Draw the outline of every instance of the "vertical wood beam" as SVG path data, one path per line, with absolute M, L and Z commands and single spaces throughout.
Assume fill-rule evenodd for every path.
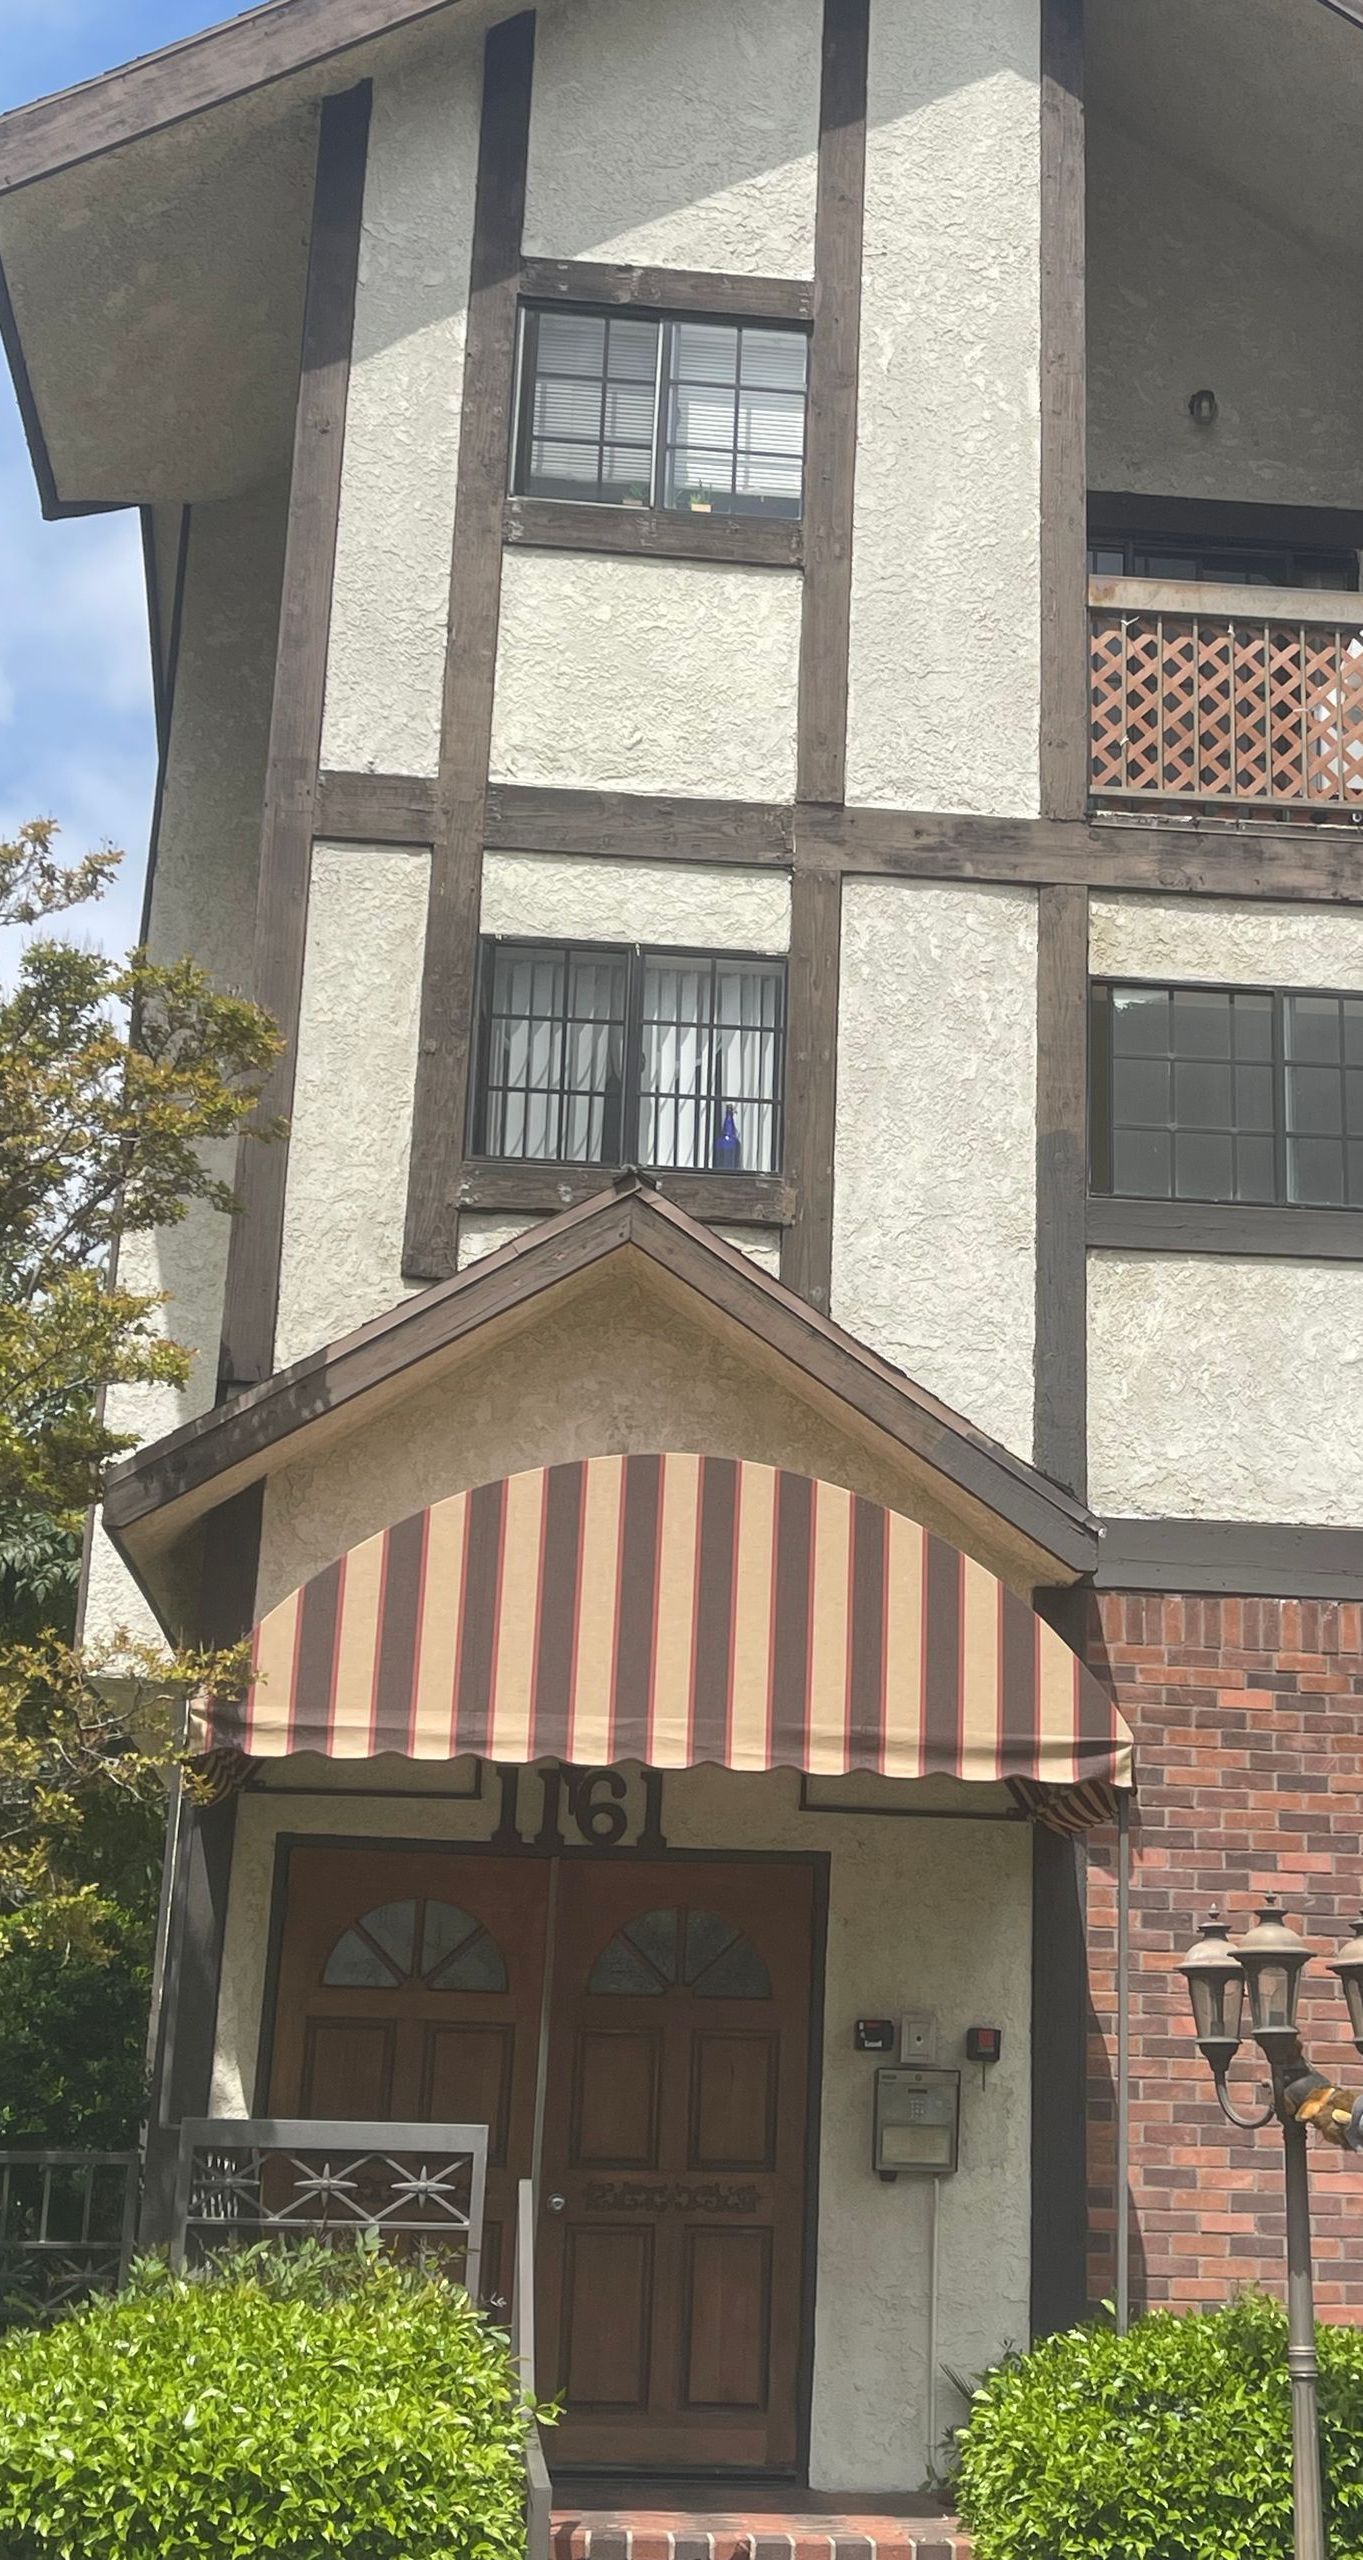
M 449 635 L 444 684 L 404 1257 L 406 1277 L 431 1280 L 457 1268 L 457 1178 L 465 1147 L 483 850 L 502 578 L 502 525 L 512 424 L 518 302 L 534 63 L 535 14 L 525 11 L 491 28 L 486 39 L 450 590 Z
M 1038 891 L 1036 1267 L 1034 1456 L 1037 1466 L 1083 1500 L 1087 1485 L 1087 1269 L 1085 1228 L 1087 1164 L 1088 891 L 1082 888 L 1045 886 Z
M 1084 0 L 1041 0 L 1040 204 L 1041 412 L 1041 634 L 1040 801 L 1043 816 L 1082 818 L 1087 811 L 1089 760 L 1089 656 L 1086 551 L 1087 508 L 1085 278 Z
M 329 636 L 371 98 L 368 83 L 325 100 L 321 112 L 281 606 L 266 776 L 256 917 L 253 995 L 277 1021 L 286 1045 L 262 1096 L 261 1117 L 287 1116 L 292 1106 Z M 287 1139 L 266 1144 L 244 1137 L 238 1154 L 237 1191 L 242 1204 L 230 1238 L 220 1368 L 220 1395 L 265 1378 L 272 1371 L 288 1164 Z
M 810 342 L 805 510 L 805 547 L 798 715 L 797 798 L 840 805 L 845 795 L 846 742 L 854 488 L 857 430 L 870 0 L 825 0 L 815 241 L 815 313 Z
M 792 881 L 791 939 L 788 968 L 786 1043 L 786 1169 L 794 1185 L 795 1214 L 782 1242 L 781 1277 L 786 1285 L 826 1314 L 830 1306 L 834 1199 L 834 1155 L 842 884 L 840 873 L 810 863 L 797 866 Z
M 797 802 L 837 807 L 845 800 L 849 652 L 862 282 L 870 0 L 825 0 L 816 207 L 814 316 L 810 344 L 803 588 L 797 726 Z M 837 1036 L 840 980 L 841 878 L 802 838 L 797 805 L 787 1012 L 786 1169 L 795 1186 L 795 1219 L 783 1237 L 781 1275 L 785 1284 L 826 1313 L 831 1303 Z

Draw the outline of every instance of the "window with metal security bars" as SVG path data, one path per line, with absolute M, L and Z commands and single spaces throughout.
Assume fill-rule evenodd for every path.
M 1363 1208 L 1363 996 L 1201 985 L 1095 982 L 1091 991 L 1091 1188 L 1095 1193 L 1136 1199 Z
M 776 1172 L 781 1164 L 785 967 L 780 960 L 744 956 L 491 939 L 483 943 L 472 1152 L 491 1159 L 601 1164 L 637 1163 L 655 1170 Z
M 808 339 L 806 331 L 767 324 L 660 319 L 575 308 L 529 306 L 522 312 L 518 425 L 513 482 L 518 495 L 684 512 L 799 519 L 803 511 Z

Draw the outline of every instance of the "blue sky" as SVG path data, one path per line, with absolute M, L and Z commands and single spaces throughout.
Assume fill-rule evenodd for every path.
M 71 855 L 108 840 L 122 846 L 126 857 L 120 881 L 86 927 L 110 947 L 125 947 L 136 934 L 154 771 L 154 747 L 138 520 L 135 513 L 43 525 L 8 373 L 0 366 L 0 836 L 31 816 L 55 816 Z M 67 86 L 234 13 L 208 0 L 0 0 L 0 108 Z

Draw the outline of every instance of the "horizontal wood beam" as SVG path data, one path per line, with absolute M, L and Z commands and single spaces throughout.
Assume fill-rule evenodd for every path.
M 468 1161 L 457 1184 L 459 1208 L 547 1217 L 599 1195 L 617 1169 L 592 1165 Z M 648 1177 L 659 1193 L 696 1220 L 732 1225 L 787 1226 L 795 1215 L 795 1185 L 778 1175 L 661 1171 Z
M 486 843 L 492 849 L 799 868 L 808 863 L 821 872 L 945 881 L 953 879 L 1301 903 L 1363 905 L 1363 831 L 1340 825 L 1193 825 L 1096 818 L 1071 821 L 735 801 L 493 783 L 487 797 Z M 322 776 L 317 834 L 342 840 L 430 844 L 435 785 L 422 778 L 331 771 Z
M 783 569 L 799 569 L 804 557 L 804 528 L 797 520 L 511 496 L 504 502 L 503 538 L 506 545 L 650 558 L 679 558 Z
M 1088 1248 L 1170 1255 L 1214 1255 L 1249 1258 L 1363 1261 L 1363 1211 L 1282 1204 L 1220 1203 L 1133 1199 L 1094 1195 L 1087 1204 L 1086 1233 Z
M 1105 1520 L 1095 1584 L 1099 1590 L 1160 1591 L 1308 1599 L 1363 1600 L 1363 1530 L 1304 1524 L 1165 1518 L 1148 1519 L 1115 1517 Z
M 570 260 L 532 258 L 522 262 L 521 293 L 528 300 L 629 307 L 647 313 L 704 313 L 716 318 L 785 320 L 797 325 L 813 319 L 815 292 L 813 279 L 795 279 Z

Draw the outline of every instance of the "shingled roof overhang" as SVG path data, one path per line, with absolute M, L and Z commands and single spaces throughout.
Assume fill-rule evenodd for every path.
M 963 1419 L 639 1180 L 630 1177 L 471 1266 L 142 1450 L 109 1473 L 104 1525 L 157 1606 L 163 1609 L 178 1576 L 175 1557 L 207 1512 L 367 1423 L 450 1373 L 468 1355 L 503 1340 L 611 1266 L 642 1280 L 659 1301 L 660 1323 L 673 1308 L 900 1468 L 907 1486 L 919 1485 L 936 1526 L 1020 1588 L 1068 1584 L 1095 1569 L 1099 1524 L 1072 1496 Z

